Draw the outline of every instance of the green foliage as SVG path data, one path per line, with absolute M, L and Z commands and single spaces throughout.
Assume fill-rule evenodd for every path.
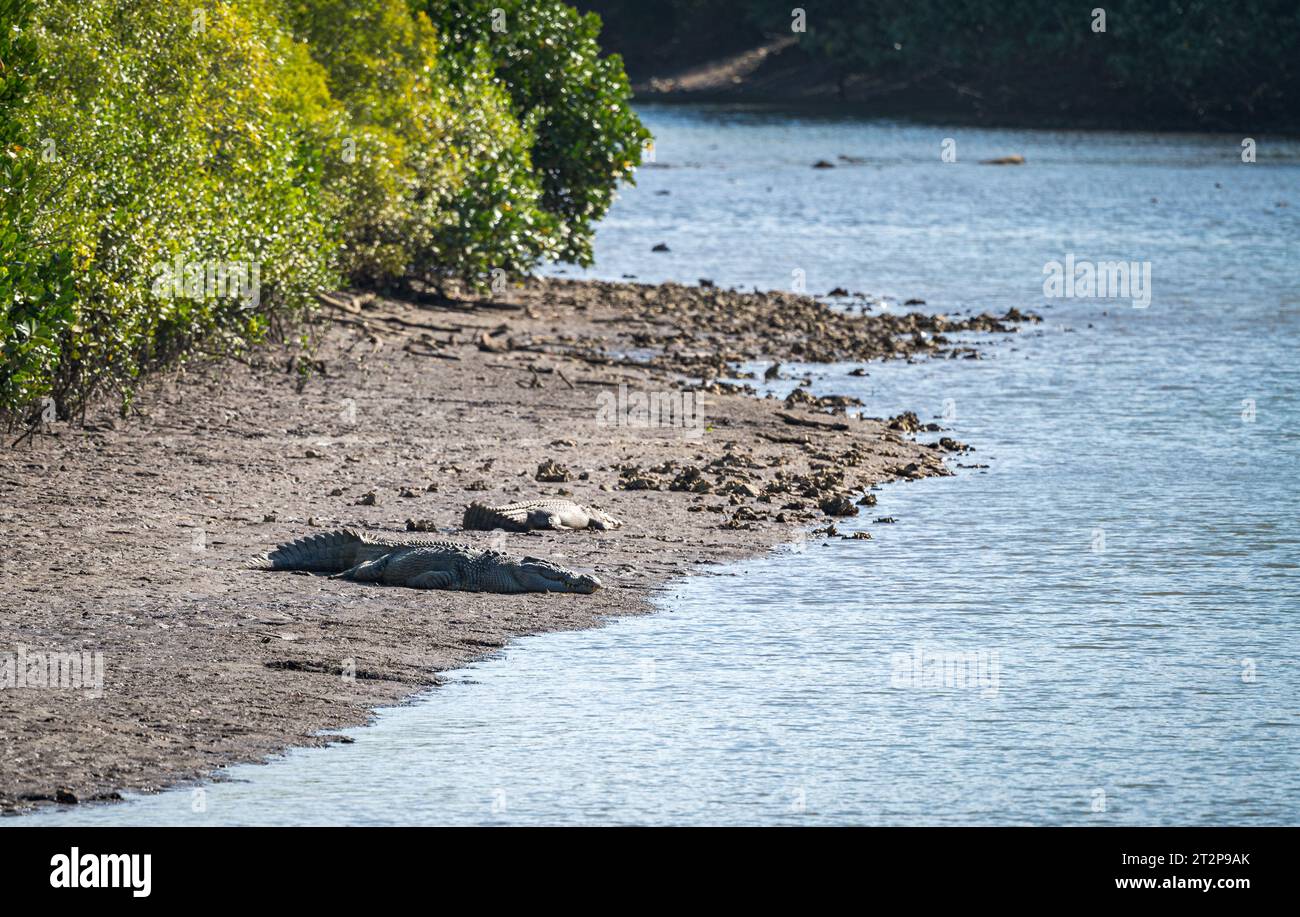
M 26 407 L 47 391 L 47 382 L 59 360 L 59 339 L 72 325 L 75 315 L 70 251 L 60 246 L 38 246 L 33 236 L 31 206 L 39 175 L 38 152 L 24 145 L 24 131 L 15 113 L 27 95 L 36 65 L 36 46 L 30 34 L 32 7 L 30 0 L 0 0 L 0 190 L 0 317 L 0 408 Z
M 484 68 L 484 48 L 492 71 L 505 86 L 515 113 L 533 126 L 532 161 L 541 178 L 542 206 L 553 218 L 558 235 L 550 255 L 584 264 L 590 263 L 593 226 L 610 207 L 618 180 L 630 178 L 650 137 L 630 107 L 630 89 L 619 56 L 601 57 L 597 41 L 601 19 L 554 0 L 412 0 L 413 7 L 427 14 L 452 52 L 447 56 L 459 79 L 475 83 Z
M 0 0 L 0 307 L 0 415 L 14 421 L 51 396 L 63 417 L 99 389 L 116 388 L 127 398 L 141 373 L 193 354 L 235 352 L 300 319 L 319 291 L 342 282 L 385 283 L 416 275 L 482 280 L 493 271 L 523 272 L 543 258 L 589 257 L 591 221 L 603 213 L 645 132 L 625 107 L 626 81 L 617 63 L 597 58 L 594 25 L 547 3 L 552 30 L 534 29 L 527 40 L 554 40 L 563 23 L 583 25 L 565 44 L 576 56 L 562 67 L 553 48 L 538 55 L 553 62 L 547 78 L 570 85 L 519 95 L 501 73 L 531 57 L 517 44 L 501 59 L 485 39 L 440 51 L 438 30 L 403 0 L 201 0 L 181 7 L 165 0 Z M 595 126 L 584 131 L 521 98 L 578 99 L 619 100 L 620 113 L 587 111 Z M 231 268 L 243 271 L 243 284 L 225 282 Z
M 535 141 L 529 120 L 516 119 L 503 88 L 494 82 L 484 57 L 473 51 L 452 77 L 441 65 L 434 31 L 426 16 L 412 14 L 404 0 L 300 0 L 286 4 L 285 16 L 296 37 L 305 41 L 327 74 L 331 92 L 348 110 L 349 130 L 329 156 L 327 183 L 342 219 L 345 250 L 342 268 L 356 283 L 384 282 L 419 273 L 479 278 L 496 269 L 518 274 L 554 252 L 555 220 L 538 206 L 542 192 L 528 152 Z

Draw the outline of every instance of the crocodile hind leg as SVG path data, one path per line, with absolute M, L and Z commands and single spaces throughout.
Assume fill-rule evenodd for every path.
M 426 589 L 455 589 L 458 581 L 456 574 L 449 570 L 438 570 L 424 573 L 411 578 L 406 584 L 409 588 Z
M 331 579 L 347 579 L 360 582 L 374 582 L 380 580 L 392 554 L 386 554 L 378 558 L 360 563 L 344 571 L 330 576 Z

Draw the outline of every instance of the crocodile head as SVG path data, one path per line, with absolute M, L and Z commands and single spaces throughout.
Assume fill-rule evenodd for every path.
M 515 564 L 511 573 L 525 591 L 542 591 L 565 592 L 589 594 L 602 587 L 600 580 L 593 575 L 573 572 L 543 559 L 528 557 L 524 557 Z
M 608 530 L 620 527 L 623 524 L 622 521 L 598 509 L 590 508 L 587 510 L 589 517 L 589 527 L 600 530 Z

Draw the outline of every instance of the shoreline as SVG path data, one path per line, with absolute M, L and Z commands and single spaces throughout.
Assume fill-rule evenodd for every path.
M 855 74 L 842 76 L 828 62 L 806 56 L 793 36 L 786 35 L 703 59 L 693 56 L 665 65 L 657 64 L 640 68 L 632 84 L 635 102 L 685 106 L 701 104 L 744 107 L 756 110 L 817 116 L 877 118 L 920 124 L 995 130 L 1139 131 L 1173 134 L 1300 136 L 1300 124 L 1293 119 L 1260 124 L 1248 117 L 1197 122 L 1184 115 L 1158 115 L 1139 110 L 1118 111 L 1112 103 L 1081 110 L 1062 110 L 1057 106 L 1061 93 L 1049 93 L 1027 106 L 1010 107 L 985 98 L 982 94 L 938 76 L 898 82 Z
M 316 373 L 302 377 L 287 351 L 267 346 L 241 361 L 194 364 L 149 383 L 126 421 L 102 405 L 81 429 L 64 424 L 0 455 L 3 613 L 0 651 L 104 653 L 103 696 L 69 688 L 1 689 L 0 813 L 22 812 L 49 804 L 113 800 L 122 791 L 148 792 L 211 776 L 225 766 L 338 739 L 318 732 L 366 724 L 374 711 L 439 684 L 438 674 L 488 655 L 519 635 L 597 626 L 608 617 L 647 613 L 662 588 L 702 565 L 761 555 L 808 526 L 833 523 L 834 513 L 871 512 L 856 501 L 875 484 L 947 474 L 944 459 L 961 448 L 912 440 L 924 418 L 858 419 L 850 399 L 815 398 L 798 386 L 787 400 L 761 399 L 718 381 L 736 361 L 862 362 L 887 357 L 976 355 L 946 336 L 957 331 L 1013 331 L 1021 313 L 956 320 L 924 315 L 845 313 L 795 294 L 593 281 L 533 280 L 490 297 L 414 302 L 367 296 L 332 295 L 316 321 Z M 408 526 L 595 571 L 607 587 L 592 595 L 429 592 L 243 569 L 254 554 L 307 533 L 346 526 L 399 532 Z M 626 521 L 618 530 L 528 534 L 457 531 L 464 505 L 560 495 L 599 506 Z M 643 427 L 620 392 L 646 393 L 678 406 L 700 398 L 698 422 Z

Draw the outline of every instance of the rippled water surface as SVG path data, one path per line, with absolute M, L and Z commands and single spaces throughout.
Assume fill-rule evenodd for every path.
M 384 711 L 347 746 L 294 752 L 265 766 L 242 766 L 203 790 L 201 813 L 189 788 L 114 806 L 52 812 L 15 822 L 99 824 L 890 823 L 925 824 L 1300 823 L 1300 527 L 1297 523 L 1300 426 L 1300 145 L 1259 137 L 1259 162 L 1242 164 L 1238 137 L 968 130 L 700 109 L 645 109 L 658 138 L 655 158 L 600 228 L 595 275 L 788 288 L 801 271 L 812 293 L 838 286 L 949 313 L 1017 306 L 1040 310 L 1045 323 L 988 345 L 987 359 L 872 365 L 866 378 L 846 375 L 851 366 L 807 366 L 817 391 L 860 395 L 874 417 L 912 408 L 976 447 L 954 477 L 882 488 L 878 507 L 841 528 L 870 530 L 871 541 L 815 538 L 677 583 L 655 616 L 614 622 L 601 630 L 526 638 L 408 706 Z M 1153 296 L 1149 309 L 1114 300 L 1043 300 L 1042 265 L 1070 253 L 1081 259 L 1151 261 Z M 931 660 L 948 652 L 979 663 L 967 684 L 929 684 Z M 1023 153 L 1025 167 L 978 166 L 978 158 Z M 939 161 L 943 138 L 956 140 L 957 163 Z

